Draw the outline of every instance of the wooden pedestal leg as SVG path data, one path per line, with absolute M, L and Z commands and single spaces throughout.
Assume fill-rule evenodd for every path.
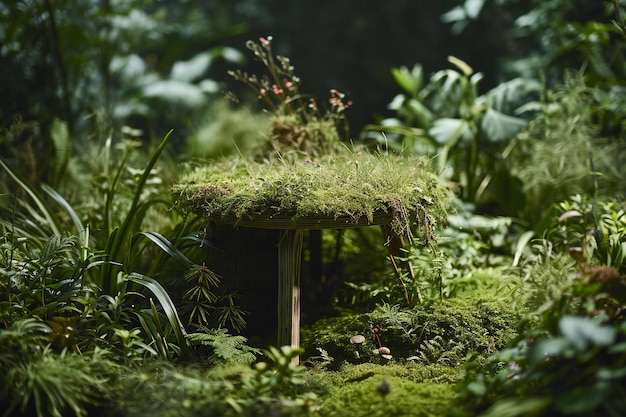
M 284 230 L 281 234 L 278 246 L 278 346 L 289 345 L 295 348 L 299 347 L 300 341 L 300 268 L 303 237 L 303 230 Z M 298 359 L 296 356 L 293 363 L 298 363 Z

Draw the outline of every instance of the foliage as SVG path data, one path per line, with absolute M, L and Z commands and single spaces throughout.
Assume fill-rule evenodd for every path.
M 32 217 L 42 219 L 43 229 L 34 226 L 27 217 L 12 215 L 2 222 L 3 228 L 8 231 L 2 267 L 4 273 L 2 302 L 6 307 L 3 314 L 7 322 L 20 317 L 37 317 L 51 322 L 58 335 L 59 348 L 68 348 L 79 351 L 109 344 L 116 345 L 127 354 L 158 354 L 164 357 L 175 355 L 188 356 L 188 342 L 185 338 L 185 331 L 173 302 L 161 284 L 150 277 L 130 269 L 134 267 L 131 254 L 137 249 L 137 236 L 146 236 L 166 253 L 178 259 L 192 263 L 159 234 L 139 233 L 138 229 L 149 207 L 160 200 L 146 198 L 140 201 L 152 169 L 168 141 L 167 135 L 138 176 L 137 184 L 128 206 L 120 210 L 128 210 L 120 226 L 115 228 L 111 225 L 112 199 L 117 190 L 117 183 L 123 171 L 127 154 L 106 193 L 103 216 L 106 242 L 99 240 L 103 247 L 97 249 L 92 246 L 90 228 L 83 225 L 79 215 L 63 197 L 50 187 L 42 187 L 53 202 L 60 206 L 61 211 L 51 206 L 38 188 L 24 180 L 15 169 L 2 162 L 2 167 L 16 181 L 19 190 L 27 194 L 31 199 L 17 199 L 13 204 L 22 206 Z M 68 238 L 61 231 L 66 223 L 64 215 L 68 216 L 76 231 L 76 238 Z M 135 326 L 140 326 L 145 335 L 147 344 L 142 341 Z M 158 301 L 160 312 L 153 301 L 153 297 Z M 132 287 L 143 289 L 144 293 L 138 292 Z M 53 237 L 45 238 L 49 232 Z
M 212 67 L 221 62 L 239 63 L 245 58 L 237 49 L 218 45 L 219 38 L 241 32 L 242 27 L 232 24 L 224 13 L 220 13 L 221 5 L 193 1 L 182 4 L 176 2 L 156 3 L 144 0 L 125 0 L 113 2 L 51 0 L 36 2 L 21 1 L 14 2 L 3 1 L 0 10 L 0 23 L 5 29 L 0 35 L 0 42 L 4 46 L 0 54 L 3 63 L 2 74 L 2 86 L 7 98 L 0 108 L 0 123 L 6 127 L 17 117 L 27 121 L 35 121 L 40 125 L 26 147 L 17 140 L 3 142 L 3 154 L 8 155 L 10 150 L 34 150 L 33 159 L 16 157 L 38 171 L 42 177 L 47 177 L 50 167 L 46 158 L 53 155 L 54 150 L 45 140 L 54 129 L 55 118 L 66 121 L 70 133 L 89 131 L 89 124 L 83 118 L 94 111 L 103 111 L 114 118 L 117 130 L 127 122 L 152 132 L 173 127 L 182 128 L 200 117 L 221 86 L 211 75 Z M 39 91 L 35 98 L 31 91 Z
M 229 107 L 227 100 L 220 100 L 211 107 L 210 113 L 214 117 L 207 117 L 202 120 L 186 140 L 184 146 L 185 156 L 191 160 L 195 158 L 201 158 L 202 160 L 217 159 L 224 157 L 233 157 L 237 152 L 245 155 L 254 154 L 261 154 L 263 149 L 267 144 L 267 134 L 271 129 L 271 123 L 266 114 L 258 112 L 243 106 L 234 109 Z
M 626 253 L 626 216 L 624 203 L 613 199 L 606 201 L 594 201 L 584 195 L 575 195 L 553 207 L 548 213 L 553 216 L 545 231 L 545 236 L 554 246 L 556 250 L 567 251 L 579 262 L 580 267 L 584 270 L 590 267 L 601 265 L 614 268 L 625 273 Z
M 309 352 L 314 348 L 321 348 L 334 358 L 332 366 L 337 367 L 343 363 L 361 363 L 365 362 L 380 363 L 413 361 L 426 364 L 438 364 L 455 367 L 463 363 L 467 354 L 471 352 L 478 352 L 485 357 L 494 353 L 517 335 L 516 324 L 522 313 L 510 310 L 510 302 L 487 295 L 480 296 L 480 290 L 472 296 L 463 296 L 439 302 L 431 302 L 418 305 L 411 309 L 403 309 L 390 305 L 382 305 L 370 313 L 325 319 L 320 320 L 310 328 L 304 329 L 302 333 L 303 343 Z M 365 342 L 358 344 L 350 341 L 353 335 L 365 335 Z M 391 357 L 385 357 L 380 349 L 384 347 L 390 350 Z
M 620 415 L 624 407 L 624 379 L 626 375 L 624 356 L 626 341 L 623 312 L 625 283 L 623 277 L 609 281 L 577 281 L 569 285 L 557 296 L 539 310 L 541 320 L 491 359 L 491 372 L 475 374 L 471 372 L 460 402 L 470 415 L 492 416 L 505 414 L 510 416 L 533 415 L 541 416 L 566 415 Z
M 532 122 L 528 130 L 521 135 L 519 144 L 512 158 L 511 172 L 522 181 L 526 204 L 523 217 L 533 225 L 541 226 L 542 217 L 552 204 L 558 203 L 572 195 L 582 193 L 601 198 L 621 192 L 621 161 L 623 157 L 623 146 L 599 135 L 599 126 L 593 113 L 600 105 L 595 98 L 599 90 L 588 85 L 580 76 L 570 74 L 565 77 L 564 84 L 548 94 L 542 103 L 530 104 L 541 109 L 539 116 Z
M 584 241 L 595 242 L 595 234 L 589 234 L 589 220 L 595 220 L 590 214 L 597 214 L 614 223 L 620 218 L 614 202 L 589 204 L 583 197 L 578 196 L 561 204 L 559 210 L 561 214 L 546 235 L 549 239 L 536 244 L 534 254 L 525 261 L 523 268 L 524 283 L 522 289 L 526 294 L 530 314 L 520 322 L 520 335 L 509 343 L 507 348 L 494 355 L 482 372 L 476 372 L 473 361 L 467 363 L 468 376 L 460 401 L 468 415 L 512 415 L 619 415 L 625 406 L 623 402 L 625 334 L 624 329 L 624 306 L 626 302 L 626 279 L 616 268 L 614 253 L 608 258 L 601 253 L 594 255 L 596 244 L 584 245 Z M 621 250 L 620 238 L 613 239 L 613 247 Z
M 198 332 L 189 334 L 189 338 L 192 345 L 207 346 L 210 350 L 206 361 L 211 365 L 230 363 L 235 363 L 249 365 L 253 363 L 261 352 L 259 349 L 253 348 L 246 345 L 247 340 L 244 336 L 229 335 L 225 329 L 216 330 L 204 329 L 200 328 L 205 332 L 200 333 Z M 200 350 L 201 354 L 205 353 Z
M 248 41 L 246 45 L 263 65 L 268 74 L 260 77 L 238 70 L 228 72 L 235 79 L 246 84 L 267 107 L 271 113 L 273 127 L 269 141 L 273 150 L 282 153 L 290 150 L 300 152 L 310 157 L 314 157 L 330 153 L 338 149 L 339 136 L 336 129 L 344 122 L 342 127 L 348 128 L 343 113 L 352 105 L 351 101 L 345 101 L 345 94 L 335 89 L 330 89 L 329 108 L 323 114 L 315 100 L 299 92 L 301 80 L 295 74 L 289 58 L 279 55 L 274 56 L 272 49 L 272 36 L 260 38 L 259 43 Z
M 236 220 L 243 217 L 268 216 L 287 216 L 297 220 L 308 216 L 347 217 L 347 222 L 356 222 L 360 219 L 371 223 L 375 214 L 385 213 L 393 218 L 392 227 L 398 235 L 411 235 L 411 225 L 415 221 L 425 242 L 430 243 L 441 216 L 444 193 L 443 187 L 429 171 L 424 161 L 397 159 L 389 156 L 360 153 L 351 153 L 327 159 L 321 159 L 317 162 L 305 161 L 254 164 L 242 162 L 216 164 L 186 175 L 173 189 L 182 207 L 202 216 Z
M 498 184 L 495 180 L 501 181 L 507 174 L 502 163 L 510 151 L 511 141 L 526 125 L 526 120 L 506 114 L 516 110 L 514 106 L 520 104 L 538 90 L 538 83 L 531 80 L 515 79 L 499 85 L 483 95 L 479 95 L 478 85 L 483 77 L 481 73 L 476 73 L 469 65 L 455 57 L 449 57 L 450 62 L 456 66 L 457 70 L 441 70 L 431 76 L 429 82 L 425 84 L 422 66 L 416 64 L 410 72 L 407 67 L 395 68 L 391 71 L 397 83 L 405 91 L 395 97 L 389 107 L 397 112 L 399 118 L 386 119 L 379 125 L 368 126 L 364 132 L 365 137 L 377 131 L 393 134 L 395 141 L 383 143 L 396 147 L 409 154 L 431 155 L 437 158 L 439 172 L 460 185 L 460 197 L 465 201 L 473 203 L 485 203 L 488 199 L 483 196 L 489 187 L 496 188 L 491 198 L 500 198 L 504 189 L 513 194 L 519 187 L 510 176 L 508 183 Z M 447 166 L 452 169 L 446 174 Z
M 0 383 L 0 402 L 5 410 L 3 415 L 35 415 L 39 417 L 50 416 L 60 417 L 66 415 L 86 416 L 90 408 L 98 404 L 107 388 L 110 376 L 118 366 L 106 351 L 96 350 L 86 355 L 76 355 L 65 349 L 58 353 L 53 352 L 50 346 L 51 340 L 54 344 L 54 327 L 32 318 L 14 320 L 8 328 L 0 329 L 0 369 L 2 369 L 2 379 Z
M 220 366 L 207 370 L 191 367 L 179 367 L 169 363 L 147 364 L 133 372 L 120 374 L 117 387 L 113 390 L 112 406 L 108 415 L 123 416 L 149 415 L 158 416 L 205 416 L 209 415 L 232 416 L 261 416 L 270 415 L 301 416 L 310 415 L 315 395 L 305 383 L 306 372 L 304 367 L 291 364 L 291 359 L 299 352 L 288 347 L 279 349 L 273 348 L 265 352 L 274 365 L 262 361 L 254 367 L 239 365 Z

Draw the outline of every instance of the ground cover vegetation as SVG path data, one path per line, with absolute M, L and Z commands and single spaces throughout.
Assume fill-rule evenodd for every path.
M 63 1 L 0 1 L 0 66 L 2 91 L 0 143 L 0 413 L 5 416 L 374 416 L 622 416 L 626 407 L 626 207 L 624 191 L 626 5 L 621 1 L 452 1 L 424 7 L 424 16 L 437 16 L 451 46 L 442 56 L 401 62 L 379 58 L 366 79 L 382 65 L 389 78 L 376 85 L 396 84 L 383 105 L 355 130 L 348 117 L 358 106 L 360 87 L 348 95 L 329 85 L 327 98 L 307 93 L 299 74 L 314 79 L 319 67 L 308 68 L 297 39 L 290 48 L 280 32 L 294 23 L 280 2 L 236 2 Z M 307 232 L 302 259 L 302 348 L 273 347 L 276 291 L 276 234 L 269 230 L 236 229 L 208 221 L 207 217 L 263 215 L 298 217 L 317 215 L 368 220 L 381 211 L 391 213 L 395 233 L 376 227 Z M 482 62 L 477 40 L 482 30 L 489 39 L 503 39 L 505 47 L 486 43 L 493 56 Z M 236 23 L 246 13 L 261 22 L 256 28 Z M 379 14 L 375 18 L 399 14 L 395 3 Z M 347 51 L 337 51 L 337 62 L 352 62 Z M 218 99 L 225 86 L 237 103 Z M 350 22 L 355 34 L 368 16 Z M 308 6 L 297 6 L 292 16 L 306 15 Z M 274 27 L 274 38 L 255 31 Z M 389 31 L 402 39 L 400 23 Z

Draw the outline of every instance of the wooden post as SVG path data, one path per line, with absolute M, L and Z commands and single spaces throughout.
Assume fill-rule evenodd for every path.
M 293 230 L 285 230 L 281 232 L 278 248 L 278 346 L 289 345 L 295 348 L 299 347 L 300 341 L 300 268 L 303 239 L 303 231 L 299 229 Z M 298 364 L 298 359 L 296 356 L 294 363 Z

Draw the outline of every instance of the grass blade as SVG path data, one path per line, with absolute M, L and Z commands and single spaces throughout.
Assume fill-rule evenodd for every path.
M 51 209 L 34 187 L 15 170 L 0 159 L 0 164 L 5 170 L 17 183 L 32 199 L 42 215 L 43 215 L 52 230 L 52 234 L 61 235 L 58 220 L 55 218 Z

